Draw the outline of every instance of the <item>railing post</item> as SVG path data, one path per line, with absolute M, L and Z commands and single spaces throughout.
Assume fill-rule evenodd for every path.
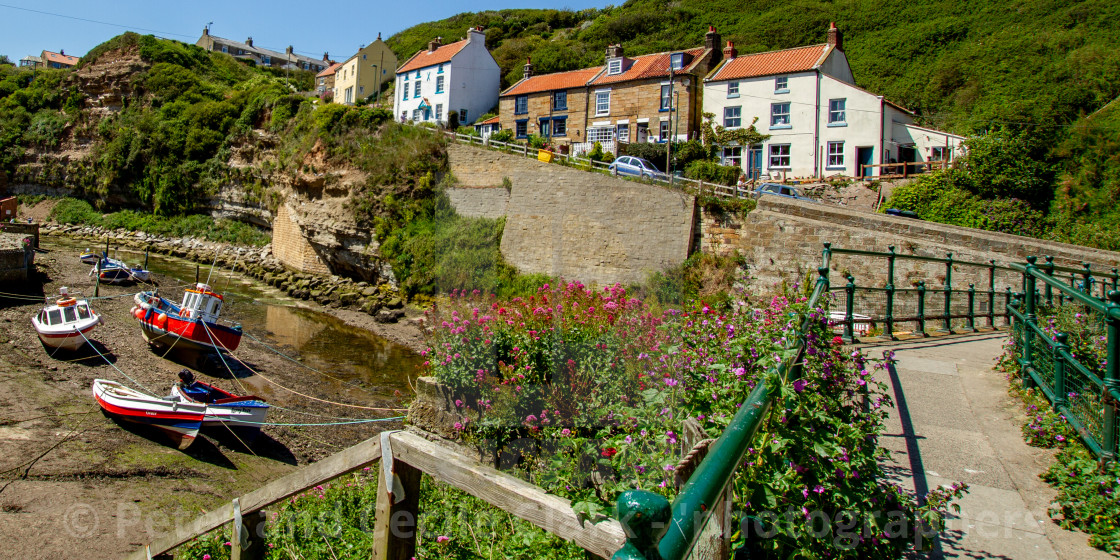
M 988 305 L 988 317 L 989 327 L 995 330 L 995 279 L 995 260 L 989 260 L 988 275 L 988 284 L 989 288 L 988 292 L 989 296 Z
M 889 339 L 894 339 L 893 332 L 893 311 L 895 291 L 894 281 L 895 271 L 895 262 L 896 258 L 895 251 L 895 246 L 892 245 L 887 247 L 889 252 L 886 292 L 886 307 L 885 328 L 884 335 Z
M 421 481 L 421 471 L 401 461 L 392 459 L 390 450 L 383 447 L 382 462 L 392 461 L 388 469 L 400 483 L 399 493 L 394 493 L 395 484 L 386 481 L 384 464 L 377 491 L 372 558 L 376 560 L 408 560 L 415 556 Z
M 919 282 L 917 287 L 918 299 L 917 315 L 918 321 L 918 332 L 920 336 L 924 337 L 926 336 L 925 313 L 925 302 L 926 288 L 924 280 Z
M 1004 312 L 1003 314 L 1006 320 L 1006 326 L 1010 326 L 1012 322 L 1012 317 L 1010 311 L 1006 308 L 1011 305 L 1012 299 L 1012 292 L 1010 286 L 1005 288 L 1005 301 Z
M 1093 291 L 1091 290 L 1092 282 L 1091 267 L 1090 263 L 1084 262 L 1082 264 L 1083 269 L 1082 273 L 1084 293 L 1091 296 Z
M 1056 333 L 1056 343 L 1053 349 L 1054 358 L 1053 381 L 1054 407 L 1056 410 L 1067 404 L 1067 395 L 1065 379 L 1066 375 L 1066 362 L 1061 352 L 1069 350 L 1068 341 L 1068 334 L 1064 333 Z
M 969 283 L 968 302 L 968 324 L 967 328 L 973 332 L 977 332 L 977 329 L 975 325 L 975 287 L 973 283 Z
M 822 266 L 829 267 L 831 262 L 831 244 L 832 243 L 828 242 L 823 243 L 822 260 Z
M 658 548 L 659 541 L 668 529 L 671 519 L 671 505 L 663 496 L 644 490 L 627 490 L 620 495 L 617 502 L 617 516 L 627 538 L 626 543 L 612 556 L 612 560 L 652 560 L 661 558 Z
M 846 343 L 852 343 L 854 340 L 854 321 L 853 317 L 854 309 L 854 295 L 856 287 L 853 276 L 850 274 L 846 276 L 848 282 L 845 288 L 846 295 L 845 314 L 844 331 L 843 338 Z
M 1105 461 L 1113 462 L 1117 461 L 1117 412 L 1118 404 L 1112 393 L 1120 390 L 1120 291 L 1112 290 L 1108 293 L 1108 301 L 1105 315 L 1107 335 L 1106 362 L 1103 382 L 1105 394 L 1104 427 L 1104 438 L 1102 444 Z
M 231 560 L 259 560 L 265 558 L 267 546 L 264 537 L 264 529 L 267 519 L 266 514 L 262 509 L 243 516 L 240 510 L 239 499 L 234 498 L 234 518 L 232 524 L 232 534 L 230 542 L 231 548 L 230 552 Z
M 1120 270 L 1117 268 L 1112 268 L 1112 284 L 1111 289 L 1116 290 L 1120 289 L 1120 285 L 1117 284 L 1120 283 Z
M 1022 382 L 1024 388 L 1032 388 L 1033 382 L 1030 373 L 1032 366 L 1032 350 L 1035 334 L 1033 328 L 1037 321 L 1036 308 L 1036 280 L 1031 273 L 1036 270 L 1037 256 L 1028 256 L 1026 270 L 1024 274 L 1024 313 L 1027 323 L 1022 330 L 1022 342 L 1023 354 L 1020 360 L 1022 371 Z
M 945 283 L 945 301 L 944 308 L 945 314 L 943 327 L 946 332 L 951 332 L 951 309 L 952 287 L 952 277 L 953 255 L 951 252 L 947 254 Z
M 1053 262 L 1054 257 L 1049 255 L 1045 257 L 1045 263 L 1043 267 L 1045 273 L 1050 276 L 1053 277 L 1055 266 Z M 1053 299 L 1052 286 L 1047 282 L 1044 287 L 1046 304 L 1051 307 L 1053 306 Z

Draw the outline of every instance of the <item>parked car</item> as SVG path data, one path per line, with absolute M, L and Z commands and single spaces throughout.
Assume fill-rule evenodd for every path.
M 917 213 L 907 210 L 901 210 L 892 208 L 885 210 L 885 213 L 889 215 L 908 218 L 921 220 Z
M 773 195 L 813 202 L 816 200 L 805 196 L 798 191 L 795 187 L 777 183 L 760 183 L 754 192 L 754 197 L 757 198 L 763 195 Z
M 664 173 L 658 170 L 652 163 L 645 159 L 632 156 L 621 156 L 613 161 L 608 168 L 613 175 L 631 175 L 640 177 L 644 179 L 655 179 L 664 181 L 668 181 L 668 176 Z

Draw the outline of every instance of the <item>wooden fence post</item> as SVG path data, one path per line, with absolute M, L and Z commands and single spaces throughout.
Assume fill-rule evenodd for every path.
M 243 516 L 240 509 L 239 498 L 234 498 L 234 518 L 231 525 L 232 533 L 230 541 L 231 547 L 231 560 L 261 560 L 265 558 L 266 545 L 263 531 L 267 517 L 262 509 Z
M 422 472 L 409 464 L 393 459 L 391 447 L 389 445 L 389 432 L 382 432 L 382 466 L 376 501 L 373 560 L 408 560 L 415 555 L 418 526 L 419 498 Z

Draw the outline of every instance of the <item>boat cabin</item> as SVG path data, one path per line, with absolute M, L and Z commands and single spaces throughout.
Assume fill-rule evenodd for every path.
M 214 293 L 209 285 L 200 283 L 195 288 L 185 290 L 183 301 L 181 305 L 180 315 L 186 318 L 195 319 L 197 318 L 207 322 L 216 322 L 220 314 L 223 298 L 220 294 Z
M 39 323 L 45 326 L 50 326 L 66 324 L 88 319 L 92 318 L 92 313 L 85 300 L 79 302 L 72 298 L 58 300 L 57 305 L 40 311 L 38 318 Z

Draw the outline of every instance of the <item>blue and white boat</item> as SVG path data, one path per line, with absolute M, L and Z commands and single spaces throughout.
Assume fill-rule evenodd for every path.
M 180 382 L 173 385 L 170 394 L 181 402 L 206 405 L 202 423 L 203 427 L 220 426 L 237 427 L 258 432 L 265 421 L 270 405 L 259 397 L 253 395 L 247 396 L 238 396 L 211 384 L 195 380 L 190 370 L 184 370 L 179 373 Z

